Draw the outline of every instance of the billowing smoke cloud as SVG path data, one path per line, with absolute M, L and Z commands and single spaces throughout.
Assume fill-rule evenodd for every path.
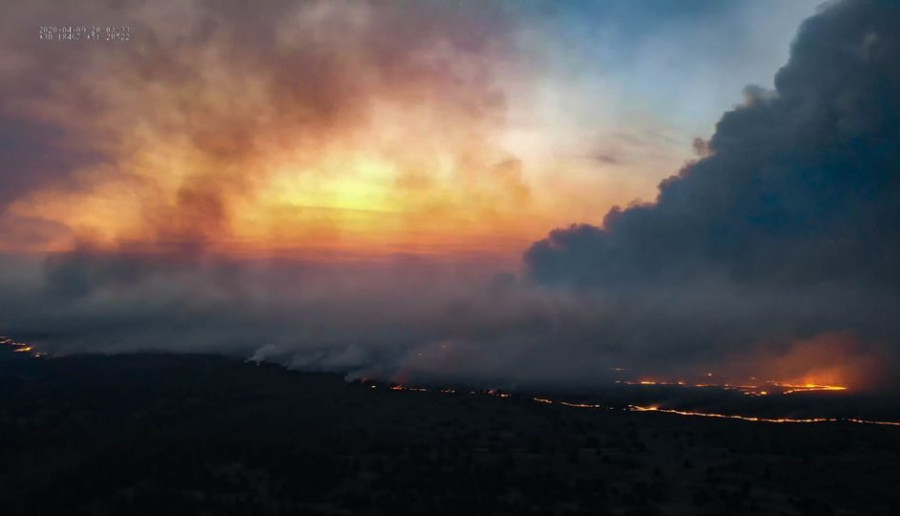
M 777 73 L 774 92 L 748 86 L 745 104 L 723 115 L 700 160 L 687 164 L 678 175 L 662 181 L 656 202 L 610 210 L 600 226 L 584 224 L 554 231 L 527 251 L 525 258 L 531 276 L 537 283 L 591 291 L 628 303 L 628 321 L 617 321 L 611 327 L 632 329 L 624 338 L 639 353 L 665 360 L 718 358 L 762 343 L 798 339 L 833 331 L 851 331 L 866 341 L 890 348 L 895 359 L 900 347 L 900 327 L 895 316 L 900 305 L 900 106 L 900 8 L 896 3 L 862 0 L 832 3 L 802 25 L 789 62 Z M 841 355 L 823 347 L 821 360 L 842 361 Z
M 97 66 L 95 58 L 61 62 L 80 82 L 60 94 L 18 81 L 17 98 L 53 99 L 24 105 L 30 121 L 63 126 L 73 111 L 99 105 L 103 123 L 90 124 L 83 138 L 90 174 L 47 174 L 88 189 L 96 175 L 117 177 L 115 192 L 135 190 L 141 230 L 113 231 L 109 242 L 88 232 L 76 247 L 41 261 L 4 256 L 0 276 L 0 325 L 54 352 L 156 349 L 223 352 L 284 362 L 294 367 L 411 378 L 466 378 L 511 385 L 533 382 L 594 382 L 608 378 L 613 366 L 678 378 L 716 368 L 748 376 L 770 366 L 769 374 L 800 377 L 820 371 L 829 381 L 859 382 L 875 358 L 897 359 L 900 259 L 900 156 L 900 8 L 888 3 L 862 0 L 831 4 L 801 27 L 789 63 L 779 72 L 773 93 L 748 87 L 745 104 L 724 115 L 711 141 L 695 145 L 702 157 L 662 184 L 657 202 L 611 210 L 600 227 L 584 224 L 557 230 L 525 252 L 526 277 L 519 279 L 485 264 L 401 256 L 385 260 L 324 263 L 320 260 L 241 259 L 212 250 L 210 242 L 234 235 L 235 211 L 274 174 L 260 158 L 285 152 L 316 169 L 333 144 L 397 152 L 402 162 L 418 162 L 421 156 L 372 137 L 373 129 L 433 134 L 441 143 L 424 149 L 450 157 L 469 194 L 484 201 L 525 202 L 529 194 L 520 182 L 521 164 L 484 141 L 503 113 L 486 52 L 504 53 L 506 19 L 501 8 L 486 18 L 421 2 L 411 12 L 372 8 L 379 3 L 301 3 L 302 12 L 268 3 L 246 27 L 227 5 L 156 8 L 133 16 L 136 29 L 153 34 L 142 46 L 103 51 L 103 71 L 120 62 L 123 74 L 107 92 L 77 66 Z M 422 119 L 448 121 L 448 125 L 417 125 L 399 108 L 412 95 L 427 112 Z M 409 168 L 398 183 L 432 193 L 419 165 Z M 67 231 L 30 212 L 12 211 L 50 236 Z M 500 180 L 500 198 L 478 173 L 486 170 Z M 24 195 L 34 183 L 23 182 L 4 201 Z M 246 35 L 247 27 L 275 27 L 270 33 Z M 318 227 L 306 236 L 313 241 L 328 234 Z M 101 216 L 116 220 L 121 213 L 109 207 Z M 446 205 L 418 212 L 438 217 Z M 168 23 L 139 23 L 155 15 Z M 134 131 L 112 130 L 131 123 Z
M 238 1 L 83 1 L 67 4 L 43 0 L 9 7 L 0 25 L 0 253 L 0 329 L 32 340 L 52 352 L 124 352 L 143 349 L 221 352 L 283 361 L 298 367 L 357 369 L 369 364 L 397 364 L 415 345 L 482 330 L 494 314 L 458 323 L 446 320 L 489 276 L 467 258 L 444 256 L 458 234 L 480 229 L 483 249 L 504 240 L 489 230 L 516 224 L 510 217 L 529 202 L 529 188 L 522 180 L 522 163 L 493 142 L 506 117 L 503 82 L 523 57 L 512 53 L 514 21 L 500 3 L 268 1 L 252 5 Z M 40 41 L 40 26 L 130 27 L 129 41 Z
M 332 370 L 387 376 L 425 373 L 409 361 L 422 358 L 433 375 L 501 380 L 512 372 L 498 357 L 519 355 L 535 374 L 542 374 L 534 355 L 545 353 L 537 338 L 555 325 L 554 317 L 576 313 L 577 305 L 556 311 L 548 299 L 518 286 L 509 276 L 487 277 L 482 263 L 456 263 L 450 264 L 406 258 L 384 263 L 370 262 L 332 264 L 269 260 L 234 260 L 195 251 L 157 255 L 123 250 L 117 253 L 86 247 L 54 255 L 40 264 L 25 258 L 4 257 L 0 283 L 5 294 L 0 300 L 4 329 L 52 353 L 97 352 L 115 353 L 144 350 L 212 352 L 276 361 L 301 369 Z M 494 343 L 481 356 L 488 362 L 459 362 L 454 357 L 471 358 L 474 343 Z

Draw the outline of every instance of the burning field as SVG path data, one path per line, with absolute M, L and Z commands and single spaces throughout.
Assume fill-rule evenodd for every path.
M 838 417 L 798 419 L 716 414 L 638 404 L 637 398 L 660 399 L 660 388 L 734 395 L 744 401 L 816 397 L 810 407 L 834 410 L 835 396 L 853 396 L 845 391 L 803 392 L 755 397 L 715 387 L 619 385 L 632 404 L 586 402 L 573 393 L 542 394 L 456 387 L 432 387 L 346 381 L 337 375 L 293 372 L 271 364 L 257 364 L 207 355 L 153 354 L 35 358 L 5 346 L 0 357 L 0 381 L 5 393 L 0 419 L 0 500 L 10 516 L 42 514 L 192 514 L 204 509 L 227 515 L 360 514 L 519 514 L 816 515 L 895 514 L 900 504 L 893 480 L 900 463 L 900 428 L 880 422 Z
M 547 387 L 527 387 L 519 389 L 484 388 L 467 384 L 449 385 L 386 383 L 366 378 L 352 380 L 369 389 L 386 389 L 390 391 L 450 395 L 490 396 L 505 399 L 524 400 L 578 409 L 642 412 L 658 412 L 685 416 L 730 419 L 763 423 L 835 423 L 839 422 L 900 427 L 900 404 L 890 396 L 876 395 L 868 391 L 856 392 L 843 385 L 797 384 L 774 380 L 757 381 L 753 384 L 716 383 L 717 374 L 708 371 L 703 377 L 705 381 L 614 380 L 608 384 L 595 385 L 590 391 L 575 389 L 553 390 Z M 35 350 L 33 346 L 0 335 L 0 349 L 34 358 L 48 358 L 47 354 Z M 630 376 L 630 370 L 616 367 L 611 370 L 622 376 Z
M 5 5 L 0 21 L 0 330 L 0 415 L 0 508 L 14 515 L 336 514 L 897 515 L 900 506 L 900 266 L 900 2 L 883 0 L 577 1 L 268 0 L 30 0 Z

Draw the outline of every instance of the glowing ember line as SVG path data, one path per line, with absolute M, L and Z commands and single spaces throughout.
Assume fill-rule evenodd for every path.
M 659 412 L 687 416 L 732 419 L 754 422 L 777 423 L 815 423 L 846 422 L 858 424 L 862 424 L 892 426 L 900 427 L 900 422 L 872 420 L 852 418 L 770 418 L 714 413 L 674 410 L 676 409 L 662 409 L 650 406 L 648 407 L 629 405 L 629 410 L 637 412 Z
M 856 418 L 815 417 L 811 418 L 771 418 L 755 416 L 746 416 L 735 414 L 728 414 L 660 408 L 656 406 L 627 405 L 624 410 L 635 412 L 656 412 L 691 417 L 699 417 L 736 420 L 760 423 L 799 424 L 830 423 L 846 422 L 851 423 L 900 427 L 900 422 L 871 420 Z M 604 405 L 564 401 L 541 397 L 530 397 L 533 402 L 550 405 L 555 404 L 573 408 L 599 410 L 623 410 L 620 408 Z M 425 388 L 394 385 L 389 388 L 396 391 L 427 392 L 435 392 L 445 394 L 452 394 L 457 391 L 451 389 L 432 390 Z M 491 390 L 478 392 L 470 390 L 470 394 L 479 394 L 504 398 L 513 397 L 508 393 L 492 389 Z M 833 387 L 825 390 L 846 390 L 842 387 L 810 385 L 802 387 Z M 758 394 L 764 395 L 765 391 Z
M 615 410 L 614 408 L 595 404 L 576 403 L 561 401 L 560 400 L 559 404 L 569 407 L 579 408 L 602 409 Z
M 732 419 L 755 422 L 780 423 L 814 423 L 837 422 L 842 420 L 838 418 L 807 418 L 803 419 L 789 418 L 769 418 L 728 414 L 699 412 L 670 409 L 663 409 L 653 406 L 643 406 L 629 405 L 629 409 L 636 412 L 657 412 L 689 416 L 728 419 Z
M 704 388 L 718 388 L 726 390 L 735 390 L 750 396 L 764 396 L 777 393 L 785 395 L 798 392 L 837 391 L 845 391 L 849 389 L 845 386 L 814 384 L 810 383 L 804 384 L 794 384 L 786 382 L 768 381 L 759 385 L 720 383 L 696 383 L 692 384 L 682 381 L 666 381 L 644 380 L 636 381 L 618 380 L 614 383 L 635 386 L 670 386 Z
M 0 346 L 8 346 L 13 348 L 13 352 L 18 353 L 28 353 L 30 356 L 38 358 L 47 356 L 46 354 L 35 350 L 32 346 L 25 343 L 16 341 L 10 337 L 6 336 L 0 336 Z
M 842 386 L 808 384 L 798 385 L 779 382 L 771 382 L 771 384 L 780 387 L 788 389 L 782 392 L 784 394 L 788 394 L 796 392 L 829 391 L 843 391 L 848 389 Z
M 890 421 L 886 421 L 870 420 L 854 418 L 847 418 L 846 421 L 854 423 L 863 424 L 880 425 L 891 426 L 895 426 L 900 427 L 900 422 Z

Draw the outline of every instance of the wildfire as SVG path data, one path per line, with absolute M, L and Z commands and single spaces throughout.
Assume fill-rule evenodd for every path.
M 430 392 L 430 390 L 426 388 L 414 387 L 410 387 L 397 384 L 399 385 L 393 385 L 389 388 L 390 390 L 399 391 L 425 392 Z
M 503 398 L 509 398 L 510 394 L 500 390 L 496 389 L 489 389 L 486 394 Z
M 896 426 L 900 427 L 900 422 L 871 420 L 855 418 L 770 418 L 729 414 L 713 413 L 659 408 L 655 406 L 641 406 L 629 405 L 629 410 L 640 412 L 659 412 L 686 416 L 731 419 L 754 422 L 779 423 L 816 423 L 839 422 L 847 422 L 859 424 L 865 424 L 891 426 Z
M 788 394 L 796 392 L 823 391 L 846 391 L 848 387 L 832 385 L 820 385 L 809 383 L 800 385 L 778 382 L 773 382 L 773 385 L 787 389 L 782 394 Z
M 841 419 L 835 418 L 770 418 L 751 416 L 690 411 L 686 411 L 673 409 L 665 409 L 654 406 L 643 406 L 629 405 L 629 409 L 636 412 L 659 412 L 687 416 L 732 419 L 755 422 L 782 423 L 813 423 L 836 422 L 841 421 Z
M 643 406 L 630 404 L 623 407 L 560 400 L 544 397 L 530 397 L 531 401 L 542 404 L 551 405 L 555 404 L 571 408 L 598 410 L 624 410 L 632 412 L 655 412 L 690 417 L 699 417 L 736 420 L 759 423 L 796 424 L 836 423 L 841 422 L 900 427 L 900 422 L 841 417 L 783 418 L 774 418 L 755 416 L 662 408 L 656 405 Z M 811 384 L 796 385 L 782 382 L 768 382 L 767 384 L 786 389 L 782 393 L 809 391 L 845 391 L 847 387 Z M 722 387 L 756 389 L 756 386 L 739 386 L 707 384 L 688 385 L 683 382 L 651 382 L 647 381 L 631 382 L 616 382 L 628 385 L 675 385 L 701 387 Z M 456 390 L 451 388 L 433 389 L 396 384 L 389 387 L 391 391 L 432 392 L 443 394 L 457 394 Z M 484 395 L 510 399 L 513 395 L 497 389 L 490 389 L 481 391 L 467 391 L 471 395 Z M 768 391 L 758 391 L 756 395 L 767 395 Z
M 765 396 L 773 394 L 780 394 L 784 395 L 801 392 L 832 391 L 847 391 L 848 387 L 840 385 L 831 385 L 811 383 L 792 383 L 780 381 L 769 380 L 761 383 L 747 384 L 717 383 L 690 383 L 683 381 L 667 381 L 645 380 L 634 381 L 624 380 L 617 380 L 616 383 L 624 385 L 689 387 L 698 388 L 715 388 L 738 391 L 745 395 L 752 396 Z M 707 376 L 712 375 L 708 372 Z
M 900 427 L 900 422 L 871 420 L 858 418 L 828 418 L 824 417 L 804 418 L 772 418 L 664 408 L 654 405 L 647 406 L 629 405 L 622 407 L 552 399 L 545 397 L 530 397 L 531 401 L 546 405 L 556 404 L 570 408 L 600 410 L 625 410 L 633 412 L 657 412 L 682 416 L 727 419 L 765 423 L 834 423 L 839 422 Z M 758 385 L 751 385 L 699 383 L 692 384 L 682 381 L 669 382 L 665 381 L 645 380 L 634 381 L 620 380 L 615 383 L 626 385 L 691 387 L 702 388 L 714 387 L 731 390 L 737 390 L 748 395 L 765 396 L 771 393 L 789 394 L 799 392 L 823 391 L 827 392 L 848 390 L 845 386 L 810 383 L 797 384 L 786 382 L 768 381 Z M 7 336 L 0 336 L 0 346 L 9 346 L 17 353 L 28 353 L 34 357 L 44 357 L 47 355 L 34 350 L 33 346 L 13 339 Z M 454 395 L 460 392 L 454 388 L 432 389 L 425 387 L 391 384 L 387 389 L 394 391 L 447 394 Z M 478 390 L 467 391 L 469 395 L 479 395 L 492 396 L 504 399 L 514 398 L 512 394 L 499 389 Z M 378 388 L 377 384 L 365 379 L 361 382 L 372 389 Z
M 7 336 L 0 336 L 0 346 L 8 346 L 12 348 L 14 353 L 26 353 L 36 358 L 45 357 L 46 354 L 35 350 L 33 346 L 22 342 L 19 342 Z

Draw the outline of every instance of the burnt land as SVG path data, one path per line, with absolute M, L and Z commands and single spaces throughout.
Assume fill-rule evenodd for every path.
M 503 514 L 630 514 L 887 515 L 900 513 L 900 490 L 895 488 L 900 466 L 900 428 L 837 423 L 809 424 L 772 424 L 608 410 L 582 410 L 514 396 L 509 398 L 467 393 L 399 392 L 360 383 L 347 383 L 338 375 L 301 373 L 214 356 L 149 354 L 38 359 L 7 354 L 0 358 L 0 502 L 4 515 L 86 515 Z

